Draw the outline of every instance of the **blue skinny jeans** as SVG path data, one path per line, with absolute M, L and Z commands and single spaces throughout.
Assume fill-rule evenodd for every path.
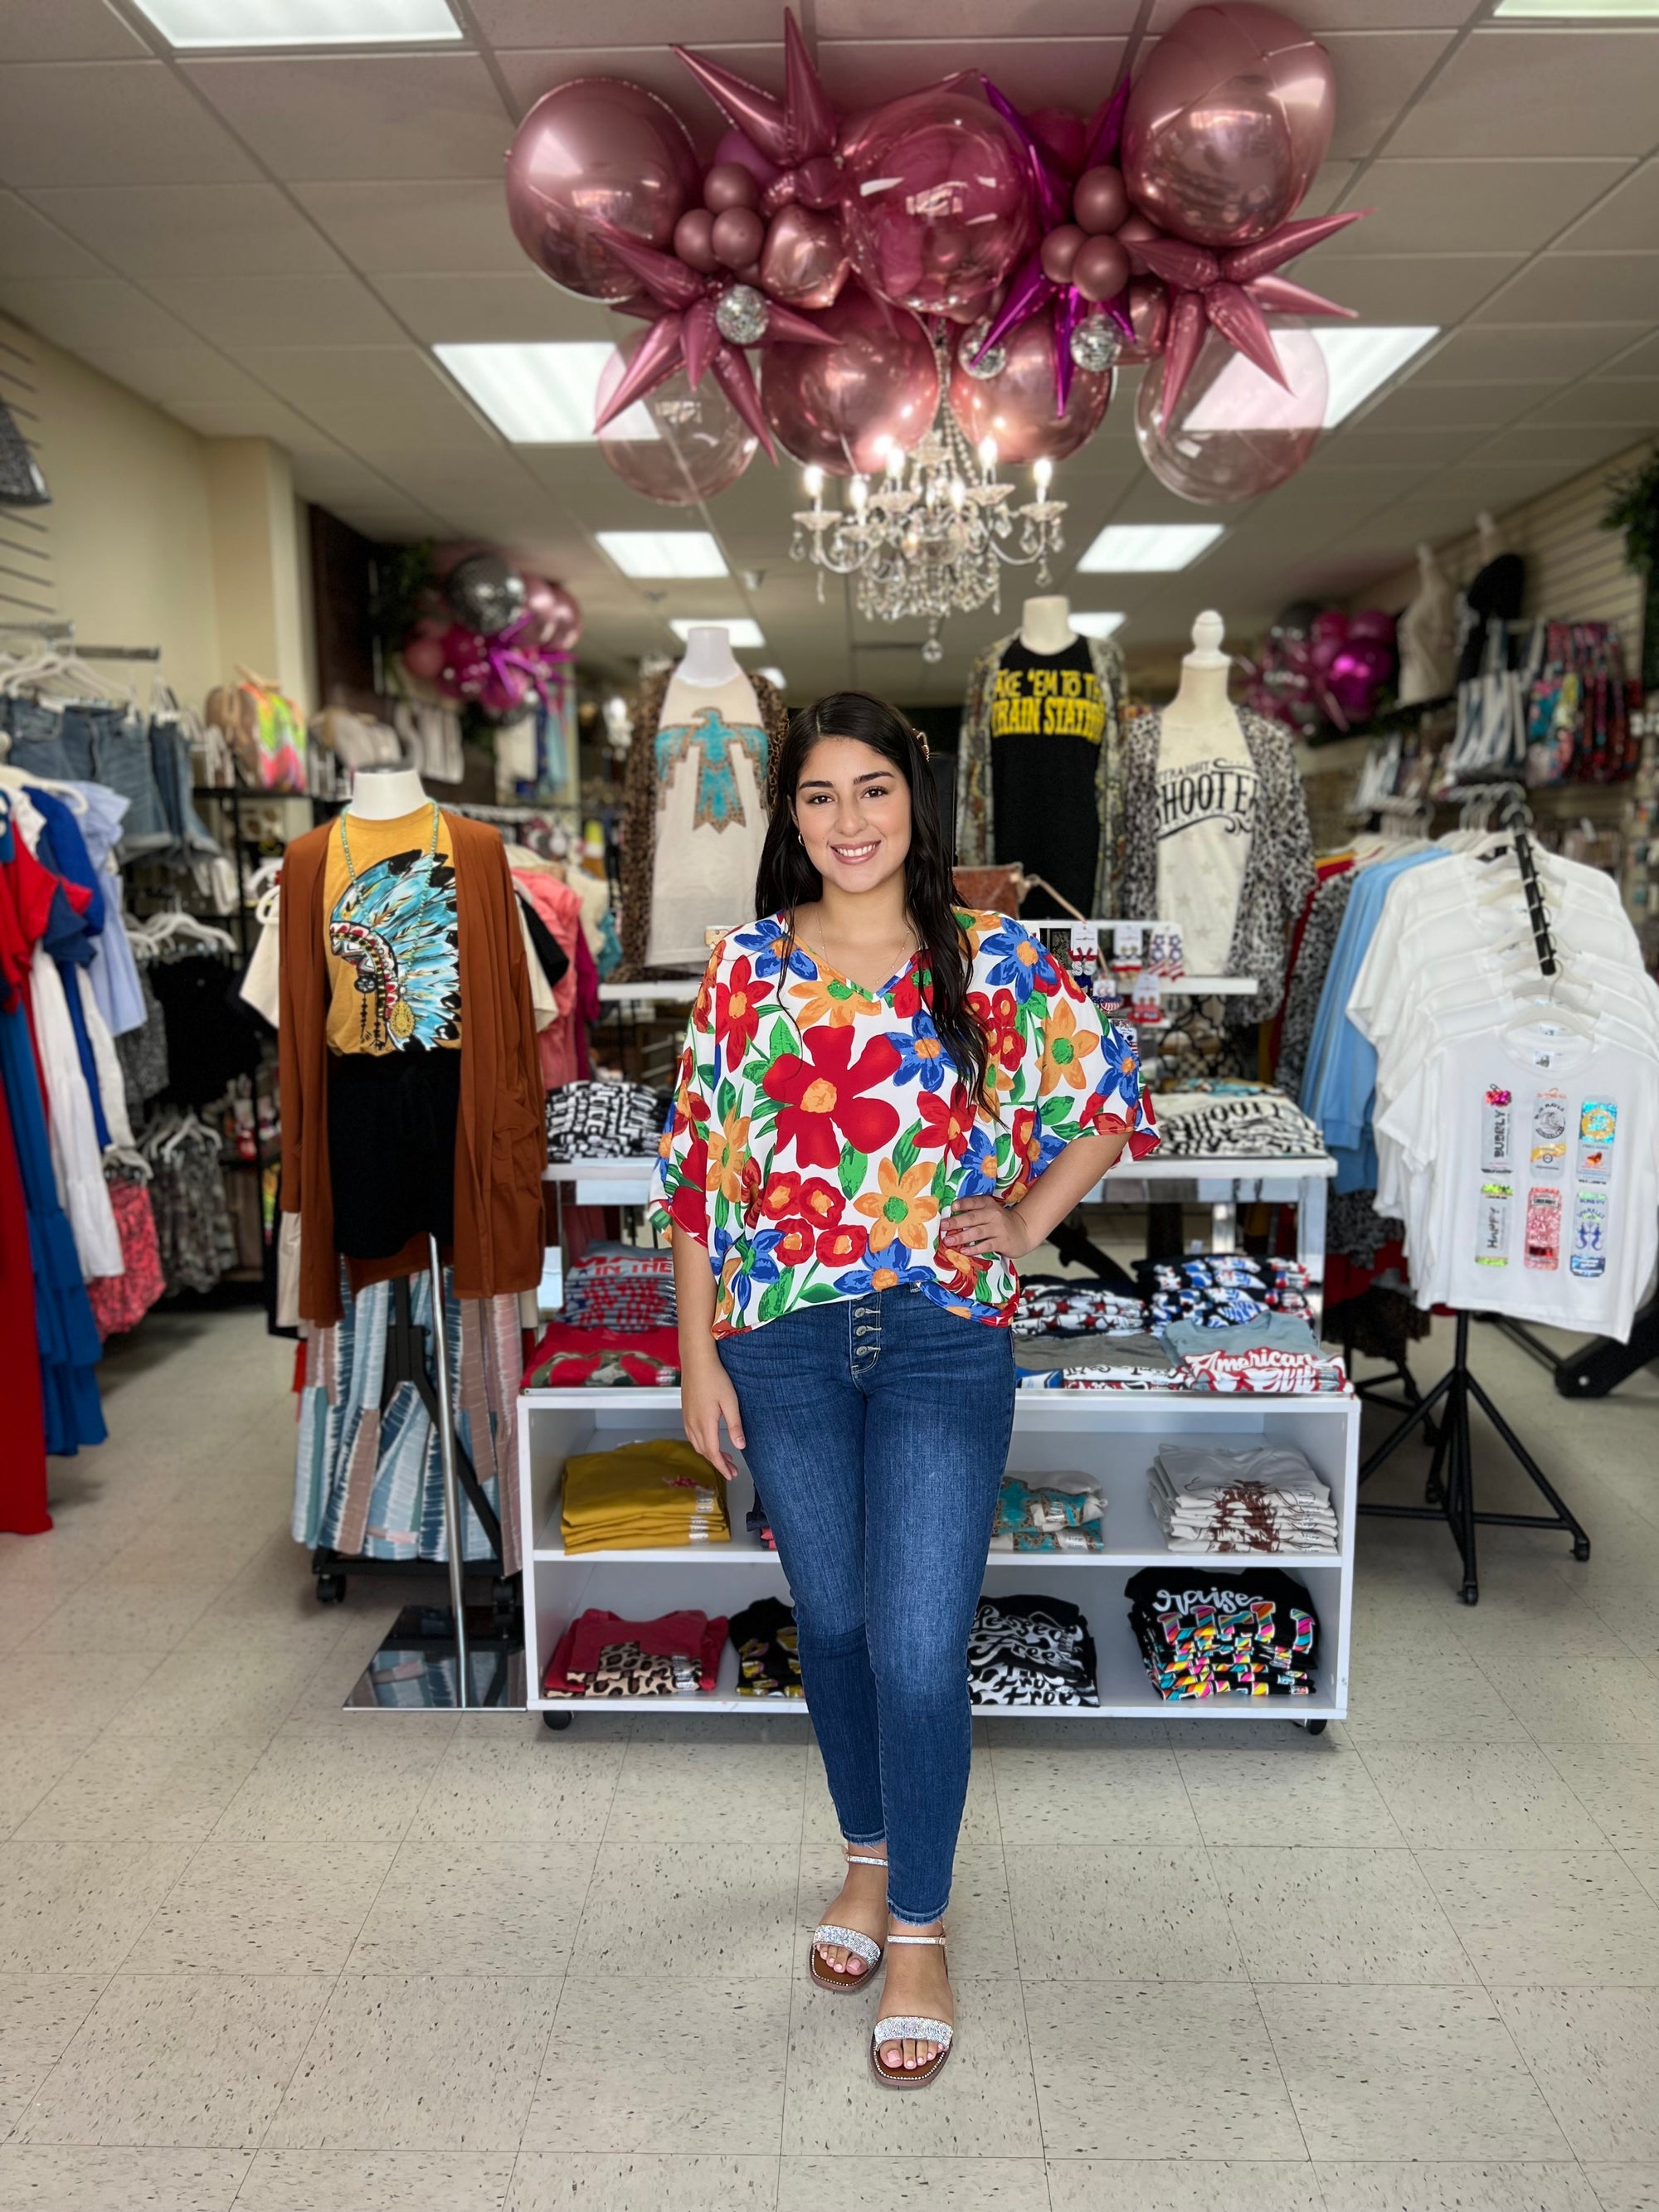
M 720 1357 L 738 1394 L 749 1465 L 769 1517 L 795 1607 L 803 1685 L 843 1836 L 853 1844 L 887 1844 L 889 1910 L 896 1919 L 924 1926 L 945 1912 L 969 1774 L 971 1726 L 966 1652 L 1012 1429 L 1015 1375 L 1010 1334 L 953 1315 L 917 1289 L 900 1286 L 804 1309 L 719 1343 Z

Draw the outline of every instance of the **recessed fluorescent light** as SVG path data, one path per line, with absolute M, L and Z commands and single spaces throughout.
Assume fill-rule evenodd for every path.
M 1095 573 L 1133 573 L 1183 570 L 1223 534 L 1224 525 L 1217 524 L 1109 526 L 1103 530 L 1078 562 L 1079 571 Z
M 787 691 L 787 679 L 782 669 L 769 665 L 760 669 L 758 674 L 771 683 L 781 691 Z
M 1334 428 L 1439 334 L 1438 326 L 1382 327 L 1346 325 L 1311 331 L 1326 358 L 1329 388 L 1323 427 Z
M 527 444 L 593 442 L 598 386 L 615 349 L 608 342 L 598 341 L 542 343 L 439 343 L 432 348 L 435 357 L 510 441 Z M 658 432 L 643 404 L 635 404 L 607 428 L 606 436 L 641 441 L 657 439 Z
M 642 579 L 706 578 L 727 574 L 729 571 L 717 541 L 707 532 L 601 532 L 597 533 L 599 546 L 626 576 Z
M 1504 17 L 1543 17 L 1583 21 L 1600 18 L 1611 21 L 1659 17 L 1659 0 L 1499 0 L 1494 15 Z
M 714 627 L 726 629 L 731 647 L 763 649 L 766 641 L 757 624 L 750 618 L 701 617 L 672 619 L 669 626 L 682 641 L 687 641 L 692 629 Z
M 1099 639 L 1109 638 L 1120 629 L 1126 618 L 1122 612 L 1073 611 L 1069 618 L 1072 629 L 1080 635 Z
M 135 0 L 140 10 L 174 47 L 264 47 L 421 42 L 460 40 L 461 29 L 444 0 Z

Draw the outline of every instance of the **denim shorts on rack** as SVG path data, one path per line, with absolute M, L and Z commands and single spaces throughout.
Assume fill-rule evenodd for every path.
M 193 802 L 193 769 L 190 743 L 182 726 L 175 717 L 163 714 L 155 717 L 149 726 L 151 762 L 165 818 L 181 866 L 197 856 L 216 857 L 223 850 L 198 815 Z
M 103 784 L 131 802 L 122 829 L 120 858 L 125 861 L 163 854 L 176 842 L 165 812 L 154 769 L 149 728 L 136 713 L 112 708 L 73 710 L 65 715 L 66 725 L 82 711 L 92 725 L 93 780 Z
M 21 697 L 8 697 L 3 701 L 4 725 L 9 735 L 8 763 L 26 774 L 55 781 L 94 781 L 91 734 L 82 718 L 72 719 L 65 711 Z

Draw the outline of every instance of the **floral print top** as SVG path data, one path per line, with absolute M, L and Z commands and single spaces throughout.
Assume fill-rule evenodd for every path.
M 1129 1131 L 1128 1152 L 1139 1158 L 1158 1142 L 1130 1035 L 1101 1019 L 1070 977 L 1018 922 L 989 912 L 960 911 L 972 954 L 969 1004 L 990 1041 L 986 1107 L 972 1105 L 931 1019 L 932 982 L 921 951 L 878 992 L 864 989 L 796 945 L 782 973 L 787 920 L 775 915 L 726 935 L 711 957 L 690 1020 L 653 1185 L 657 1214 L 708 1245 L 718 1285 L 713 1333 L 719 1338 L 759 1326 L 801 1307 L 912 1284 L 954 1313 L 998 1327 L 1010 1322 L 1019 1285 L 1012 1266 L 1000 1255 L 967 1256 L 940 1242 L 940 1214 L 956 1198 L 991 1192 L 1016 1203 L 1066 1144 L 1085 1134 Z

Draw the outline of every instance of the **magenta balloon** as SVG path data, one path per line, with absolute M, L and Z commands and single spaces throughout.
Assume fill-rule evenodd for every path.
M 445 665 L 447 656 L 442 637 L 435 633 L 422 630 L 415 632 L 405 642 L 401 650 L 401 658 L 409 673 L 418 680 L 429 683 L 435 681 Z
M 1159 360 L 1143 377 L 1136 404 L 1136 435 L 1148 467 L 1170 489 L 1198 504 L 1224 503 L 1251 498 L 1287 480 L 1309 458 L 1319 438 L 1328 395 L 1325 356 L 1313 336 L 1300 324 L 1273 319 L 1277 353 L 1291 385 L 1286 392 L 1212 331 L 1206 335 L 1168 424 L 1159 422 L 1164 364 Z
M 672 242 L 674 253 L 690 267 L 704 275 L 713 274 L 720 265 L 714 251 L 712 237 L 714 217 L 705 207 L 688 210 L 675 225 Z
M 1042 458 L 1059 462 L 1075 453 L 1098 428 L 1114 388 L 1111 371 L 1094 374 L 1074 368 L 1065 414 L 1056 416 L 1054 317 L 1039 313 L 1017 326 L 1004 342 L 1007 362 L 997 376 L 985 380 L 968 375 L 959 359 L 951 374 L 950 400 L 957 422 L 975 446 L 988 434 L 996 441 L 1000 461 L 1006 465 L 1024 465 Z
M 1097 303 L 1116 297 L 1127 286 L 1130 272 L 1127 252 L 1115 237 L 1097 236 L 1087 239 L 1075 256 L 1073 270 L 1073 281 L 1086 300 Z
M 614 472 L 633 489 L 661 505 L 690 506 L 726 489 L 743 475 L 759 444 L 756 434 L 745 426 L 712 374 L 703 376 L 694 392 L 682 368 L 599 433 L 600 451 Z M 648 331 L 641 329 L 618 346 L 600 376 L 597 398 L 601 412 Z
M 1127 189 L 1138 206 L 1166 230 L 1200 245 L 1228 248 L 1253 243 L 1289 217 L 1306 191 L 1328 150 L 1334 114 L 1334 79 L 1328 52 L 1288 17 L 1248 0 L 1220 0 L 1189 9 L 1156 44 L 1134 82 L 1124 120 L 1121 162 Z
M 817 309 L 834 305 L 850 272 L 850 264 L 837 218 L 793 204 L 783 207 L 771 220 L 760 259 L 759 286 L 772 298 L 794 308 Z
M 1082 167 L 1087 143 L 1087 124 L 1084 116 L 1064 107 L 1043 107 L 1030 112 L 1026 118 L 1029 130 L 1066 179 L 1076 178 Z
M 765 228 L 759 215 L 749 208 L 730 207 L 714 216 L 711 234 L 712 248 L 718 261 L 732 270 L 744 270 L 757 258 L 764 241 Z
M 1063 285 L 1073 282 L 1073 271 L 1079 250 L 1085 242 L 1085 233 L 1075 223 L 1062 224 L 1047 234 L 1039 250 L 1042 271 L 1053 283 Z
M 763 192 L 777 179 L 781 173 L 741 130 L 731 129 L 723 135 L 715 148 L 714 159 L 716 164 L 738 163 L 750 170 Z
M 1025 150 L 1000 112 L 965 90 L 938 86 L 894 100 L 872 112 L 842 148 L 841 219 L 854 267 L 866 288 L 892 304 L 923 313 L 950 312 L 979 300 L 1008 275 L 1036 236 Z
M 751 171 L 743 162 L 715 162 L 703 179 L 703 204 L 715 215 L 731 208 L 758 210 L 762 188 Z
M 1092 236 L 1115 234 L 1131 214 L 1130 205 L 1121 171 L 1108 164 L 1091 168 L 1079 177 L 1074 188 L 1073 204 L 1074 217 L 1080 228 Z
M 615 301 L 637 290 L 637 279 L 608 251 L 596 226 L 607 223 L 663 252 L 670 248 L 679 216 L 697 198 L 701 176 L 690 142 L 678 118 L 665 102 L 637 85 L 610 78 L 586 78 L 558 86 L 538 100 L 519 127 L 507 159 L 507 205 L 515 236 L 530 258 L 560 285 L 585 296 Z
M 583 617 L 579 603 L 569 591 L 561 584 L 552 583 L 550 586 L 554 603 L 553 617 L 550 631 L 544 642 L 547 650 L 568 653 L 574 651 L 582 635 Z
M 838 476 L 878 472 L 894 443 L 908 451 L 928 429 L 938 407 L 939 374 L 932 348 L 922 328 L 910 313 L 884 308 L 850 282 L 836 304 L 817 319 L 838 341 L 832 348 L 769 343 L 762 352 L 760 385 L 763 409 L 775 439 L 796 459 Z

